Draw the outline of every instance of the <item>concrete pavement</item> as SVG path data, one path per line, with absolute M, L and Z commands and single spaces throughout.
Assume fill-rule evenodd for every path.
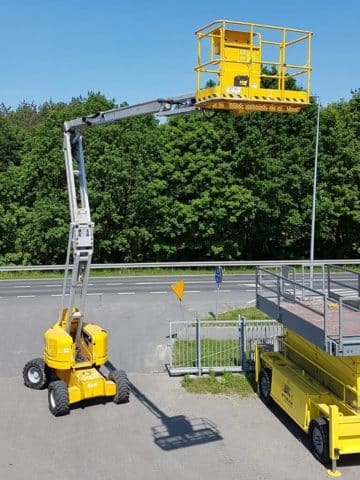
M 0 478 L 6 480 L 76 480 L 85 478 L 89 480 L 113 480 L 120 477 L 126 480 L 161 480 L 165 479 L 188 480 L 218 480 L 222 478 L 229 480 L 320 480 L 328 478 L 325 469 L 316 461 L 303 443 L 307 439 L 280 411 L 271 412 L 255 397 L 240 399 L 235 397 L 188 394 L 180 385 L 180 378 L 170 378 L 165 374 L 131 374 L 130 379 L 136 389 L 128 404 L 99 403 L 73 409 L 67 417 L 54 418 L 47 408 L 47 392 L 25 389 L 20 376 L 0 380 Z M 357 480 L 360 474 L 359 455 L 342 461 L 343 480 Z

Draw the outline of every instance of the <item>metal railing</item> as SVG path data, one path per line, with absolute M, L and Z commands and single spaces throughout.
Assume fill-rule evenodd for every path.
M 98 269 L 108 270 L 125 269 L 168 268 L 172 269 L 183 268 L 209 268 L 221 265 L 224 267 L 249 267 L 266 266 L 271 267 L 276 266 L 280 267 L 285 264 L 288 265 L 299 266 L 305 269 L 309 267 L 309 263 L 302 260 L 294 260 L 264 261 L 260 260 L 244 261 L 229 261 L 213 260 L 211 261 L 170 262 L 155 262 L 133 263 L 118 263 L 92 264 L 91 269 Z M 0 272 L 17 271 L 60 271 L 65 269 L 65 265 L 26 265 L 24 266 L 0 266 Z M 314 267 L 322 267 L 327 264 L 340 265 L 351 265 L 360 264 L 360 259 L 351 259 L 347 260 L 332 260 L 314 261 Z
M 334 290 L 334 287 L 339 289 L 343 292 L 355 294 L 360 297 L 360 272 L 356 272 L 347 268 L 337 265 L 326 265 L 327 269 L 327 289 L 329 298 L 334 298 L 338 300 L 342 296 Z M 337 272 L 345 273 L 346 277 L 341 277 L 339 280 L 339 276 L 334 277 L 333 273 Z
M 322 288 L 318 289 L 310 287 L 304 284 L 303 271 L 301 275 L 301 281 L 297 281 L 298 274 L 294 271 L 291 279 L 286 269 L 282 268 L 275 272 L 265 268 L 258 268 L 256 278 L 256 306 L 266 313 L 329 353 L 335 355 L 360 355 L 360 329 L 358 325 L 360 308 L 360 274 L 345 268 L 326 265 L 327 270 L 323 269 L 323 278 L 319 280 Z M 343 272 L 346 277 L 333 276 L 333 270 Z M 342 288 L 335 291 L 334 286 Z
M 172 321 L 169 325 L 169 336 L 170 340 L 168 370 L 171 375 L 194 374 L 201 375 L 210 371 L 219 372 L 229 371 L 234 372 L 247 372 L 253 370 L 256 344 L 261 343 L 269 346 L 276 351 L 279 345 L 277 340 L 278 336 L 283 334 L 283 326 L 274 320 L 246 320 L 243 316 L 237 319 L 225 321 L 217 320 L 201 320 L 197 318 L 193 321 Z

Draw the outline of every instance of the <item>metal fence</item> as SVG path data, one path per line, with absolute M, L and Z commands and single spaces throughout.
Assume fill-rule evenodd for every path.
M 237 320 L 222 321 L 218 320 L 201 320 L 197 318 L 193 321 L 172 321 L 169 325 L 169 335 L 170 341 L 168 370 L 171 375 L 194 374 L 200 375 L 211 371 L 218 372 L 230 371 L 235 372 L 248 372 L 254 368 L 254 360 L 255 348 L 257 343 L 270 345 L 276 351 L 278 347 L 277 337 L 283 334 L 283 326 L 274 320 L 248 320 L 241 316 Z
M 295 265 L 300 266 L 304 269 L 309 267 L 309 262 L 302 260 L 290 260 L 268 261 L 255 260 L 251 261 L 224 261 L 219 260 L 215 261 L 174 262 L 157 262 L 135 263 L 94 264 L 90 268 L 95 269 L 111 270 L 118 269 L 159 268 L 169 268 L 173 269 L 182 268 L 212 268 L 221 265 L 224 267 L 245 267 L 268 266 L 268 267 L 286 265 Z M 0 266 L 0 272 L 17 271 L 60 271 L 65 269 L 65 265 L 29 265 L 27 266 Z M 332 264 L 347 265 L 360 263 L 360 259 L 350 259 L 346 260 L 314 260 L 313 267 L 323 267 L 324 264 Z M 70 264 L 70 269 L 73 267 Z

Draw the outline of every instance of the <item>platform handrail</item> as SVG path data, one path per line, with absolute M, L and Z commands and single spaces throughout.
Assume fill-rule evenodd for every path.
M 271 291 L 277 294 L 277 302 L 278 310 L 280 313 L 281 299 L 288 300 L 288 298 L 284 294 L 283 288 L 281 288 L 281 282 L 286 282 L 286 283 L 294 286 L 294 290 L 296 293 L 296 286 L 303 291 L 302 295 L 304 298 L 304 290 L 321 299 L 321 303 L 318 310 L 298 299 L 295 294 L 293 295 L 292 302 L 299 305 L 323 319 L 324 347 L 328 338 L 327 329 L 328 325 L 327 319 L 328 299 L 327 295 L 323 292 L 310 287 L 308 287 L 303 284 L 290 279 L 280 274 L 274 273 L 266 268 L 258 267 L 257 284 L 257 296 L 259 293 L 258 287 Z M 277 289 L 275 290 L 262 282 L 262 274 L 263 272 L 276 279 L 277 285 Z
M 355 292 L 360 296 L 360 273 L 355 271 L 339 265 L 334 265 L 326 264 L 325 266 L 327 269 L 328 291 L 328 296 L 333 296 L 331 289 L 332 284 L 338 286 L 343 287 L 347 289 Z M 357 279 L 357 288 L 353 287 L 350 283 L 343 283 L 347 280 L 341 281 L 338 279 L 334 279 L 331 274 L 333 269 L 337 271 L 344 272 L 351 274 L 355 278 Z
M 354 336 L 346 333 L 346 328 L 345 323 L 347 319 L 345 312 L 352 310 L 356 312 L 360 311 L 360 294 L 357 287 L 354 287 L 350 284 L 344 284 L 339 281 L 333 281 L 337 285 L 344 286 L 354 291 L 357 295 L 336 294 L 334 291 L 330 296 L 330 285 L 331 279 L 330 270 L 333 265 L 326 265 L 329 285 L 327 291 L 322 291 L 312 287 L 304 285 L 304 277 L 302 274 L 302 283 L 283 274 L 283 268 L 280 273 L 276 273 L 264 267 L 258 267 L 256 279 L 256 298 L 267 300 L 273 304 L 273 315 L 277 315 L 280 320 L 283 314 L 282 309 L 291 311 L 290 306 L 287 310 L 286 306 L 282 305 L 282 301 L 291 301 L 291 303 L 299 305 L 303 309 L 311 312 L 323 320 L 319 323 L 324 326 L 322 327 L 317 324 L 321 331 L 321 337 L 319 336 L 317 342 L 321 341 L 325 350 L 336 355 L 343 355 L 346 349 L 349 352 L 344 354 L 349 355 L 352 351 L 351 342 Z M 330 309 L 333 308 L 333 303 L 338 310 L 338 322 L 336 334 L 329 326 L 328 318 Z M 358 273 L 344 267 L 339 269 L 355 275 L 355 279 L 360 277 Z M 273 292 L 274 295 L 268 296 L 260 294 L 263 290 Z M 298 288 L 301 290 L 300 298 L 296 293 Z M 308 299 L 316 299 L 316 303 L 312 304 Z M 296 316 L 303 317 L 300 313 L 295 313 Z M 264 303 L 264 312 L 268 308 Z M 304 313 L 303 319 L 308 322 Z M 269 305 L 269 313 L 271 309 Z

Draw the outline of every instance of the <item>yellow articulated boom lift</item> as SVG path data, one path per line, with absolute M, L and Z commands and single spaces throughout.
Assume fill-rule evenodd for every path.
M 341 455 L 356 453 L 360 453 L 360 274 L 342 267 L 327 265 L 327 274 L 322 283 L 322 287 L 317 289 L 297 281 L 295 271 L 289 275 L 289 266 L 276 273 L 266 268 L 259 268 L 257 272 L 257 307 L 283 324 L 285 333 L 278 343 L 282 347 L 277 351 L 270 351 L 260 345 L 257 346 L 255 361 L 256 377 L 260 396 L 266 404 L 273 400 L 308 434 L 310 445 L 315 456 L 325 464 L 331 463 L 330 476 L 340 476 L 336 463 Z
M 190 113 L 207 109 L 228 111 L 237 114 L 253 111 L 296 112 L 309 104 L 310 92 L 310 72 L 311 33 L 300 30 L 247 23 L 218 20 L 195 32 L 198 38 L 197 87 L 196 93 L 155 100 L 137 105 L 109 110 L 69 121 L 64 123 L 64 151 L 71 218 L 71 222 L 62 295 L 62 305 L 57 323 L 45 332 L 43 358 L 37 358 L 28 362 L 23 369 L 24 384 L 30 388 L 41 389 L 48 385 L 49 410 L 57 416 L 69 413 L 70 405 L 85 399 L 104 396 L 112 397 L 116 403 L 128 402 L 129 397 L 129 383 L 124 370 L 111 371 L 108 376 L 103 373 L 108 358 L 107 343 L 107 332 L 97 325 L 86 323 L 84 318 L 86 296 L 93 249 L 93 235 L 94 225 L 91 219 L 88 199 L 83 148 L 83 131 L 88 127 L 107 124 L 146 114 L 165 116 Z M 286 79 L 304 77 L 304 90 L 287 90 Z M 299 62 L 288 62 L 294 47 Z M 72 258 L 72 276 L 68 287 L 68 275 L 71 254 Z M 271 74 L 262 71 L 262 66 L 275 67 Z M 273 53 L 268 58 L 266 52 L 270 46 Z M 266 80 L 271 80 L 271 88 L 266 88 Z M 209 77 L 216 80 L 209 86 Z

